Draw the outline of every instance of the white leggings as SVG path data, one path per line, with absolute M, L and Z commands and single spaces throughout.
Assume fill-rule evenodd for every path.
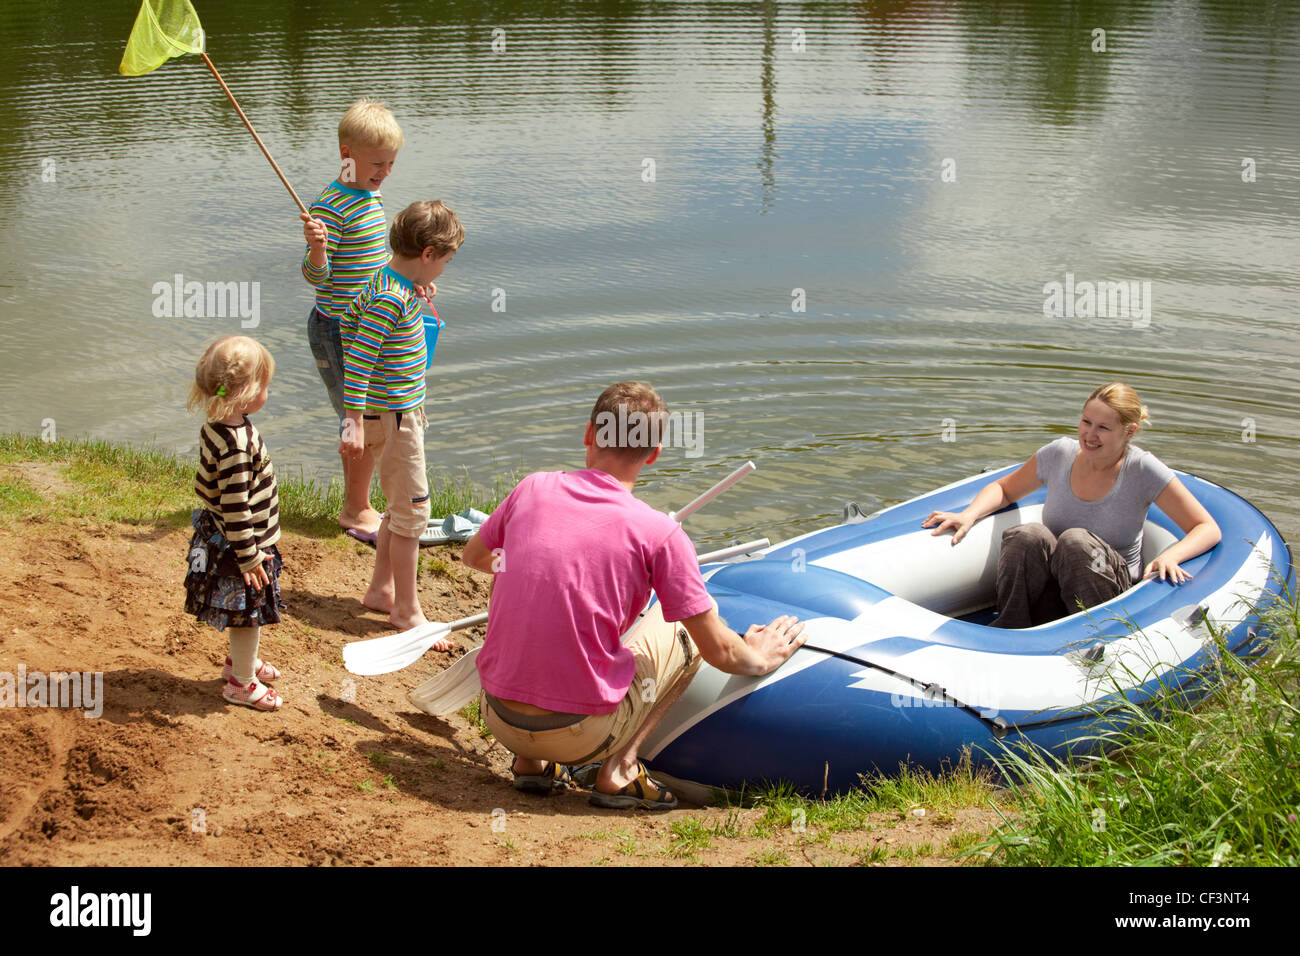
M 242 685 L 246 686 L 253 681 L 256 668 L 257 653 L 259 644 L 260 627 L 228 627 L 233 678 Z

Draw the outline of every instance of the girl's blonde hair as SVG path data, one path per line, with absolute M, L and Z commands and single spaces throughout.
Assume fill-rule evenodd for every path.
M 192 411 L 202 407 L 208 421 L 217 421 L 228 417 L 255 400 L 265 385 L 269 384 L 275 370 L 275 362 L 269 352 L 258 342 L 250 337 L 230 335 L 222 338 L 209 345 L 196 365 L 194 382 L 190 390 L 186 408 Z
M 1115 411 L 1119 416 L 1124 427 L 1148 425 L 1150 421 L 1147 407 L 1142 404 L 1135 390 L 1123 383 L 1112 382 L 1095 389 L 1085 402 L 1085 406 L 1094 399 L 1102 402 Z

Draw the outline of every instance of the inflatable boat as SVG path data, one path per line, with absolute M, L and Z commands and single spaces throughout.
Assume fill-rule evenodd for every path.
M 1113 600 L 1047 624 L 1021 630 L 991 628 L 998 548 L 1003 530 L 1015 524 L 1040 520 L 1045 489 L 977 523 L 959 545 L 920 526 L 930 511 L 960 511 L 983 485 L 1015 470 L 979 474 L 867 517 L 848 506 L 843 523 L 768 547 L 752 560 L 704 567 L 705 582 L 729 625 L 738 632 L 789 613 L 806 622 L 807 644 L 780 668 L 764 678 L 734 677 L 705 665 L 653 733 L 641 753 L 663 779 L 688 794 L 692 784 L 728 789 L 762 781 L 787 781 L 806 792 L 839 792 L 860 784 L 859 774 L 895 773 L 902 763 L 935 771 L 958 763 L 964 751 L 985 763 L 1006 745 L 1028 742 L 1058 755 L 1088 751 L 1101 727 L 1123 725 L 1122 702 L 1151 705 L 1172 690 L 1188 706 L 1210 691 L 1221 650 L 1250 658 L 1267 647 L 1259 615 L 1270 602 L 1295 593 L 1290 549 L 1270 522 L 1246 501 L 1209 481 L 1177 473 L 1222 528 L 1222 543 L 1183 566 L 1193 577 L 1181 585 L 1146 579 Z M 1144 526 L 1143 564 L 1182 535 L 1177 526 L 1153 505 Z

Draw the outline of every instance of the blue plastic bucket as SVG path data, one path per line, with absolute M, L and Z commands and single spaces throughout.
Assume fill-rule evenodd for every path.
M 423 317 L 427 356 L 426 365 L 426 372 L 431 368 L 440 330 L 444 327 L 445 323 L 430 306 L 426 305 Z

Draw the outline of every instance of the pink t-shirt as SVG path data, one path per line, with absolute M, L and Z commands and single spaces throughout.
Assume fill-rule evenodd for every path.
M 526 477 L 478 530 L 481 541 L 493 554 L 496 567 L 486 640 L 476 662 L 482 685 L 490 694 L 559 712 L 603 715 L 616 710 L 634 678 L 635 658 L 619 641 L 647 603 L 653 586 L 668 621 L 677 621 L 708 611 L 713 605 L 704 584 L 693 545 L 678 523 L 636 498 L 609 473 L 592 469 L 573 472 L 542 472 Z

